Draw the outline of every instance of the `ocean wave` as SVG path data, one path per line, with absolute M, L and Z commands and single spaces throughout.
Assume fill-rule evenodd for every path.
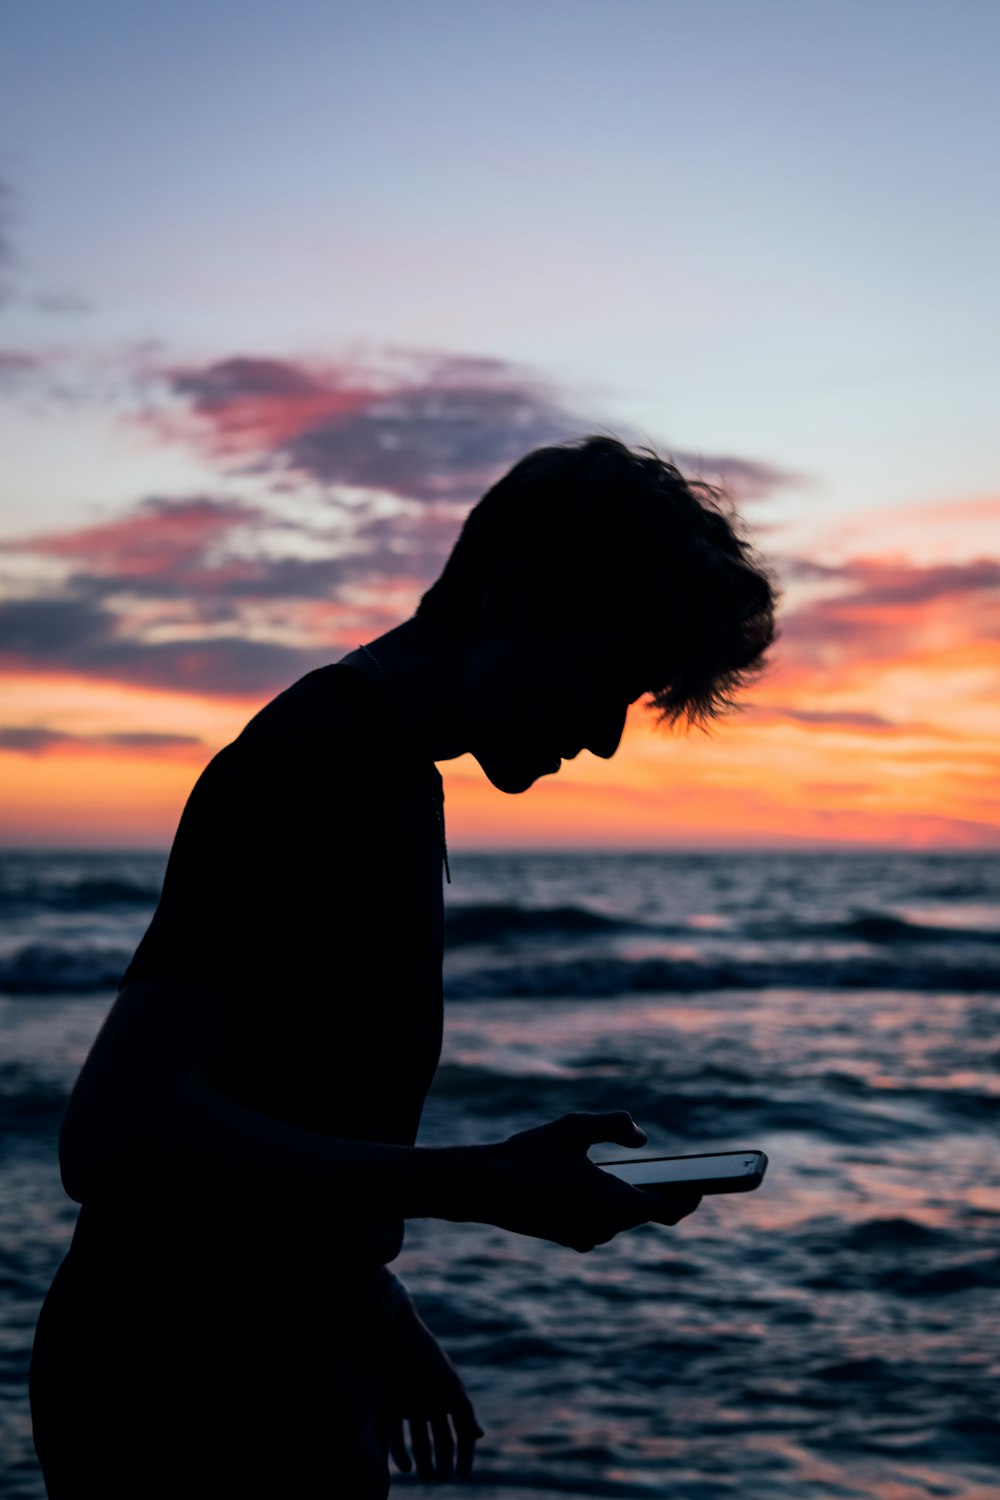
M 797 1251 L 804 1269 L 799 1283 L 812 1291 L 875 1292 L 902 1298 L 941 1296 L 976 1289 L 994 1289 L 1000 1286 L 1000 1257 L 993 1242 L 957 1228 L 932 1226 L 902 1215 L 845 1226 L 833 1220 L 817 1221 L 801 1235 Z
M 84 945 L 61 945 L 42 943 L 30 943 L 0 958 L 0 993 L 19 996 L 29 995 L 106 993 L 115 990 L 131 956 L 131 951 L 100 948 Z
M 60 878 L 59 874 L 47 872 L 38 878 L 28 877 L 14 881 L 9 877 L 0 883 L 0 915 L 4 918 L 31 916 L 40 913 L 94 913 L 127 909 L 145 908 L 152 912 L 160 896 L 160 881 L 152 879 L 80 875 L 74 878 Z
M 811 1093 L 781 1093 L 781 1086 L 714 1090 L 704 1087 L 700 1076 L 677 1084 L 664 1094 L 662 1087 L 645 1099 L 634 1084 L 635 1111 L 649 1124 L 688 1139 L 709 1139 L 732 1132 L 735 1124 L 741 1136 L 766 1140 L 787 1132 L 816 1136 L 842 1146 L 863 1147 L 932 1135 L 937 1125 L 930 1114 L 919 1122 L 883 1109 L 875 1097 L 855 1104 L 820 1099 Z M 606 1089 L 606 1100 L 588 1107 L 611 1109 L 622 1091 L 619 1079 L 616 1090 Z
M 700 1066 L 693 1072 L 666 1077 L 658 1070 L 644 1076 L 635 1070 L 606 1077 L 581 1076 L 560 1078 L 497 1074 L 484 1067 L 444 1064 L 435 1078 L 434 1097 L 440 1107 L 459 1110 L 465 1118 L 490 1121 L 556 1118 L 574 1111 L 609 1112 L 622 1108 L 623 1100 L 644 1125 L 678 1141 L 727 1140 L 752 1148 L 786 1134 L 816 1138 L 856 1151 L 932 1139 L 942 1126 L 939 1100 L 913 1095 L 904 1110 L 874 1087 L 853 1101 L 822 1097 L 809 1079 L 804 1089 L 766 1078 L 728 1084 L 711 1076 L 711 1070 Z M 614 1149 L 600 1148 L 596 1158 L 614 1159 Z M 992 1122 L 989 1114 L 979 1124 L 988 1129 Z
M 0 1062 L 0 1134 L 40 1126 L 49 1126 L 62 1115 L 69 1092 L 64 1082 L 21 1062 Z
M 704 939 L 707 933 L 703 918 L 675 922 L 649 921 L 607 915 L 573 904 L 537 907 L 510 903 L 454 905 L 446 911 L 446 935 L 449 947 L 512 944 L 543 939 L 583 939 L 640 933 L 651 935 Z M 820 922 L 799 920 L 792 914 L 762 920 L 747 913 L 738 924 L 735 920 L 718 921 L 728 934 L 758 941 L 818 939 L 859 941 L 872 946 L 981 942 L 1000 943 L 1000 931 L 921 922 L 887 911 L 876 909 L 851 913 L 837 920 Z
M 575 938 L 641 930 L 664 930 L 643 924 L 603 915 L 578 906 L 534 907 L 499 903 L 458 905 L 447 910 L 445 920 L 446 940 L 450 946 L 495 944 L 523 939 Z
M 618 995 L 649 993 L 689 993 L 725 989 L 853 989 L 966 992 L 1000 992 L 1000 963 L 993 959 L 971 960 L 949 953 L 938 958 L 871 955 L 818 955 L 812 957 L 794 956 L 750 960 L 735 956 L 630 959 L 606 954 L 533 963 L 486 966 L 446 976 L 445 992 L 451 999 L 519 998 L 608 998 Z
M 874 1251 L 896 1251 L 913 1247 L 952 1249 L 957 1243 L 955 1233 L 903 1217 L 869 1220 L 852 1226 L 839 1236 L 842 1248 L 870 1254 Z
M 923 943 L 947 943 L 975 941 L 989 943 L 1000 943 L 1000 931 L 952 927 L 937 924 L 921 923 L 880 912 L 858 914 L 844 922 L 832 925 L 820 930 L 830 935 L 843 934 L 856 937 L 873 944 Z
M 577 1470 L 572 1466 L 573 1450 L 571 1446 L 559 1458 L 560 1470 L 543 1464 L 534 1467 L 526 1460 L 523 1466 L 495 1465 L 478 1458 L 473 1479 L 476 1493 L 484 1500 L 503 1500 L 515 1493 L 523 1500 L 546 1500 L 554 1494 L 565 1495 L 570 1500 L 656 1500 L 664 1493 L 659 1482 L 631 1481 L 624 1478 L 605 1478 L 585 1459 Z M 719 1495 L 730 1493 L 730 1486 L 707 1486 L 698 1482 L 693 1488 L 685 1482 L 684 1488 L 671 1484 L 671 1491 L 687 1500 L 718 1500 Z M 426 1494 L 426 1488 L 415 1475 L 393 1473 L 392 1491 L 419 1490 Z M 624 1473 L 619 1455 L 615 1466 L 618 1473 Z M 580 1452 L 586 1452 L 586 1445 L 581 1445 Z
M 445 994 L 452 1000 L 498 999 L 601 998 L 647 993 L 684 994 L 733 989 L 861 989 L 994 994 L 1000 991 L 1000 962 L 989 952 L 974 954 L 972 944 L 966 953 L 947 945 L 935 954 L 826 954 L 821 951 L 749 958 L 720 952 L 689 956 L 629 957 L 603 952 L 549 958 L 541 953 L 534 962 L 515 961 L 456 968 L 445 962 Z M 11 995 L 84 994 L 114 990 L 131 957 L 132 948 L 35 941 L 0 956 L 0 992 Z

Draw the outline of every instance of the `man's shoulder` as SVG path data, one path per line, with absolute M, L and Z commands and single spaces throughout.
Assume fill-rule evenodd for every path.
M 266 734 L 303 736 L 329 734 L 360 738 L 379 729 L 385 716 L 381 711 L 384 697 L 367 677 L 356 670 L 340 663 L 332 663 L 311 671 L 290 685 L 268 703 L 248 722 L 240 738 Z
M 281 790 L 285 798 L 303 797 L 318 780 L 329 791 L 343 785 L 346 777 L 355 785 L 378 773 L 392 747 L 382 701 L 375 686 L 353 669 L 334 664 L 307 673 L 258 711 L 234 740 L 216 752 L 199 777 L 190 800 L 195 804 L 248 796 L 267 797 Z
M 311 754 L 327 759 L 363 762 L 387 752 L 391 743 L 391 720 L 387 714 L 384 696 L 362 673 L 338 663 L 315 669 L 286 688 L 254 715 L 234 741 L 221 754 L 229 761 L 281 758 L 286 755 L 301 757 L 306 764 Z

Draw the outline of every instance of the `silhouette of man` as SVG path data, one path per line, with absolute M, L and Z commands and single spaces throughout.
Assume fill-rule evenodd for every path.
M 387 1453 L 425 1479 L 467 1475 L 480 1429 L 461 1381 L 388 1266 L 399 1253 L 408 1216 L 480 1222 L 585 1251 L 642 1222 L 676 1223 L 697 1201 L 659 1198 L 598 1171 L 585 1154 L 598 1141 L 637 1147 L 645 1137 L 627 1112 L 572 1115 L 487 1146 L 435 1149 L 414 1146 L 423 1101 L 437 1065 L 441 1035 L 442 861 L 447 862 L 441 784 L 435 763 L 470 751 L 499 790 L 518 794 L 583 750 L 610 759 L 619 744 L 629 705 L 647 694 L 668 719 L 714 714 L 759 664 L 773 634 L 772 591 L 749 550 L 708 493 L 657 458 L 604 437 L 528 454 L 472 511 L 445 568 L 412 619 L 280 693 L 206 768 L 188 799 L 172 849 L 159 904 L 74 1089 L 59 1142 L 64 1187 L 81 1206 L 76 1233 L 40 1316 L 30 1380 L 36 1443 L 51 1500 L 334 1496 L 365 1500 L 388 1493 Z

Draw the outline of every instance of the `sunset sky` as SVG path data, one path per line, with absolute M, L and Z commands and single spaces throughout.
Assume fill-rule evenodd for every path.
M 982 0 L 508 0 L 502 5 L 392 0 L 176 0 L 156 6 L 124 0 L 5 6 L 0 89 L 0 842 L 6 846 L 165 848 L 198 770 L 276 690 L 408 616 L 478 494 L 528 448 L 602 430 L 645 444 L 728 489 L 782 583 L 782 636 L 770 670 L 712 735 L 664 733 L 638 704 L 614 762 L 581 757 L 519 798 L 495 792 L 469 758 L 444 764 L 450 843 L 458 847 L 818 845 L 1000 848 L 1000 473 L 998 465 L 999 8 Z

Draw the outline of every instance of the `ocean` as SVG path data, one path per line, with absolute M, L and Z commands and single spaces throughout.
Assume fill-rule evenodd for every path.
M 447 896 L 446 1047 L 420 1132 L 422 1144 L 489 1142 L 574 1110 L 631 1109 L 659 1155 L 759 1147 L 771 1164 L 758 1192 L 712 1199 L 674 1229 L 646 1225 L 585 1256 L 485 1226 L 413 1221 L 397 1268 L 464 1376 L 485 1430 L 472 1483 L 451 1490 L 481 1497 L 602 1496 L 713 1500 L 909 1500 L 1000 1497 L 1000 857 L 975 854 L 792 853 L 588 854 L 454 854 Z M 60 1192 L 54 1142 L 66 1095 L 156 901 L 165 858 L 137 853 L 8 853 L 0 855 L 0 1489 L 3 1500 L 40 1500 L 44 1493 L 31 1450 L 24 1380 L 37 1309 L 70 1238 L 76 1208 Z

